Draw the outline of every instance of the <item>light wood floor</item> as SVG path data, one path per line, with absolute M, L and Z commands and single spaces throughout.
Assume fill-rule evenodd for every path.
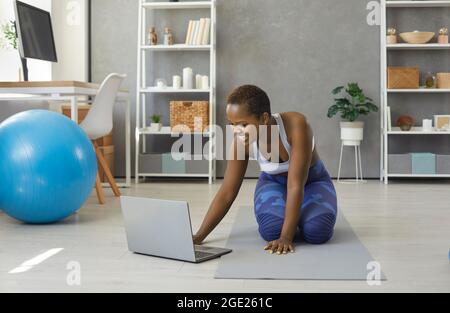
M 103 292 L 314 292 L 378 292 L 382 291 L 399 292 L 421 291 L 426 292 L 450 292 L 450 266 L 448 257 L 450 245 L 450 184 L 443 182 L 395 182 L 386 186 L 374 180 L 362 185 L 336 184 L 340 210 L 345 214 L 358 236 L 381 266 L 388 279 L 379 286 L 368 286 L 366 282 L 348 281 L 279 281 L 257 280 L 218 280 L 213 278 L 218 264 L 216 260 L 197 265 L 131 254 L 127 250 L 119 204 L 119 200 L 112 197 L 112 193 L 107 192 L 107 205 L 99 206 L 94 194 L 78 214 L 61 223 L 48 226 L 31 226 L 21 224 L 0 213 L 0 292 Z M 151 182 L 123 190 L 124 194 L 131 195 L 189 201 L 194 229 L 198 226 L 220 184 L 220 180 L 211 187 L 204 182 Z M 251 205 L 256 180 L 246 180 L 239 196 L 229 214 L 208 240 L 209 245 L 224 246 L 239 205 Z M 65 248 L 61 252 L 23 274 L 7 274 L 24 262 L 52 248 Z M 81 286 L 69 286 L 66 281 L 69 271 L 66 265 L 74 260 L 81 266 Z

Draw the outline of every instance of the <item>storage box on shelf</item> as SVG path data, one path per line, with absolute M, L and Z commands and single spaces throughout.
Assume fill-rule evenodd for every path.
M 181 153 L 165 153 L 163 154 L 162 155 L 162 173 L 169 174 L 186 174 L 185 154 Z
M 390 154 L 388 157 L 389 171 L 390 173 L 401 174 L 412 174 L 411 154 Z
M 412 174 L 419 175 L 432 175 L 436 174 L 436 155 L 432 153 L 411 153 Z
M 208 160 L 207 160 L 201 156 L 192 155 L 190 160 L 186 160 L 186 172 L 189 174 L 207 174 L 208 172 Z
M 209 125 L 209 101 L 170 101 L 170 124 L 173 132 L 202 132 L 206 130 Z
M 389 172 L 392 175 L 431 176 L 435 175 L 440 176 L 450 175 L 450 155 L 442 155 L 430 153 L 409 153 L 405 154 L 391 154 L 388 156 Z
M 419 88 L 420 80 L 420 73 L 418 67 L 388 67 L 388 72 L 387 76 L 388 80 L 388 89 L 415 89 Z
M 439 174 L 446 174 L 450 175 L 450 155 L 436 155 L 436 173 Z
M 161 173 L 162 171 L 162 155 L 160 154 L 153 154 L 150 153 L 146 154 L 139 154 L 140 171 L 143 173 Z
M 170 153 L 165 153 L 161 154 L 141 154 L 139 157 L 142 163 L 141 172 L 150 174 L 154 173 L 171 174 L 179 174 L 208 175 L 208 160 L 200 155 L 191 155 L 189 160 L 188 158 L 179 160 L 175 160 L 173 155 Z
M 450 89 L 450 73 L 438 73 L 436 74 L 437 82 L 437 88 L 442 89 Z

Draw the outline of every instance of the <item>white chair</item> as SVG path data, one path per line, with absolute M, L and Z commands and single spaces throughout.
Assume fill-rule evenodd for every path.
M 115 196 L 120 197 L 120 192 L 104 157 L 95 140 L 96 140 L 109 134 L 113 128 L 113 109 L 116 97 L 122 82 L 126 77 L 126 75 L 115 74 L 111 74 L 105 78 L 105 79 L 101 85 L 90 110 L 86 117 L 80 126 L 86 133 L 93 143 L 97 157 L 99 168 L 101 167 L 113 191 Z M 96 186 L 96 190 L 99 201 L 101 204 L 105 204 L 105 198 L 102 187 L 99 173 L 97 171 Z

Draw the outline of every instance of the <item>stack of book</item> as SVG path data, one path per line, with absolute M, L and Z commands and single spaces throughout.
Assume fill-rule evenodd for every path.
M 211 18 L 202 18 L 199 20 L 190 20 L 189 22 L 186 39 L 186 45 L 208 45 L 210 42 L 210 38 Z

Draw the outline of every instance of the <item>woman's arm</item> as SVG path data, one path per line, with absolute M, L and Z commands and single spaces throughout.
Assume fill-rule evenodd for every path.
M 194 236 L 194 243 L 199 244 L 210 234 L 225 216 L 229 210 L 237 196 L 243 181 L 248 164 L 248 153 L 239 160 L 236 140 L 234 140 L 232 144 L 232 149 L 230 155 L 232 156 L 227 162 L 227 168 L 225 172 L 224 180 L 218 192 L 214 198 L 205 217 L 201 226 L 198 231 Z
M 312 157 L 312 135 L 305 117 L 300 115 L 300 116 L 293 118 L 290 124 L 291 153 L 288 176 L 287 195 L 285 213 L 285 218 L 280 239 L 269 243 L 266 247 L 271 253 L 275 252 L 284 254 L 294 250 L 292 244 L 296 233 L 301 212 L 300 209 L 304 196 L 304 190 L 307 179 Z

